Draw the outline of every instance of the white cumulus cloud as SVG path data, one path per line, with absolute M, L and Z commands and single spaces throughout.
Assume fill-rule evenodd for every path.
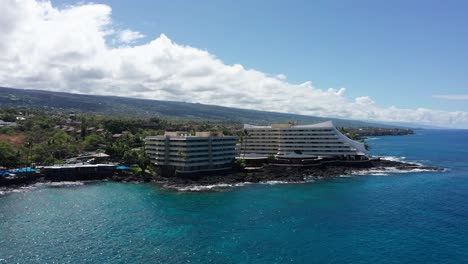
M 276 75 L 276 78 L 280 80 L 286 80 L 287 78 L 287 76 L 283 74 L 280 74 Z
M 127 29 L 119 32 L 118 39 L 118 41 L 122 43 L 129 44 L 134 42 L 139 39 L 144 38 L 145 36 L 139 32 Z
M 468 127 L 468 112 L 457 111 L 451 112 L 420 108 L 414 109 L 405 109 L 394 107 L 381 107 L 368 96 L 353 98 L 346 97 L 346 88 L 334 89 L 321 89 L 314 87 L 310 81 L 299 84 L 289 83 L 283 74 L 274 76 L 252 69 L 246 69 L 240 64 L 227 65 L 214 55 L 204 50 L 175 43 L 163 34 L 147 43 L 133 45 L 134 41 L 142 38 L 144 34 L 131 30 L 118 30 L 113 24 L 111 17 L 111 9 L 108 5 L 92 4 L 79 4 L 59 9 L 47 1 L 23 0 L 1 0 L 0 5 L 2 12 L 0 19 L 0 85 L 21 88 L 30 88 L 80 93 L 106 95 L 115 95 L 140 98 L 194 102 L 244 108 L 363 120 L 400 121 L 455 127 Z M 108 44 L 109 39 L 118 41 L 126 45 L 117 47 Z

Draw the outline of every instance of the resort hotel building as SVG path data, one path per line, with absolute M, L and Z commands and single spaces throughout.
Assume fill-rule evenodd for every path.
M 165 132 L 164 136 L 151 136 L 145 138 L 145 143 L 146 151 L 152 163 L 163 170 L 163 174 L 170 174 L 172 175 L 184 173 L 190 173 L 212 171 L 222 170 L 231 168 L 232 161 L 234 160 L 236 153 L 235 148 L 237 140 L 237 136 L 225 136 L 221 133 L 203 132 L 197 132 L 194 136 L 187 132 Z
M 337 130 L 331 121 L 309 125 L 275 124 L 268 126 L 259 126 L 244 124 L 244 130 L 245 134 L 240 144 L 240 158 L 259 158 L 273 155 L 277 158 L 321 158 L 328 157 L 333 158 L 358 160 L 367 159 L 367 152 L 363 144 L 350 139 Z

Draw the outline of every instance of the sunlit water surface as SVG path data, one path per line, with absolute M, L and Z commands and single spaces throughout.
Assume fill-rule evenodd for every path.
M 57 187 L 43 186 L 3 193 L 0 197 L 0 263 L 240 263 L 468 263 L 468 131 L 443 131 L 421 130 L 415 136 L 393 137 L 381 137 L 368 140 L 374 154 L 448 168 L 448 172 L 396 173 L 376 173 L 372 175 L 330 179 L 303 184 L 252 184 L 222 191 L 208 192 L 182 192 L 168 191 L 150 184 L 98 183 Z

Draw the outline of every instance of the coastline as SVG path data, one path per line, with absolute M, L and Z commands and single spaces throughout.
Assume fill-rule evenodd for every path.
M 348 177 L 360 175 L 387 175 L 387 173 L 394 173 L 443 171 L 446 169 L 411 162 L 399 161 L 383 157 L 370 160 L 365 163 L 348 164 L 331 162 L 327 164 L 295 166 L 280 164 L 265 164 L 262 167 L 254 169 L 242 169 L 232 170 L 226 173 L 220 174 L 212 174 L 194 175 L 182 177 L 173 177 L 167 178 L 159 176 L 152 176 L 148 174 L 138 175 L 130 173 L 115 173 L 109 177 L 94 179 L 77 179 L 72 181 L 68 180 L 59 181 L 55 180 L 51 180 L 39 175 L 28 182 L 8 185 L 0 184 L 0 194 L 14 192 L 18 192 L 45 185 L 54 187 L 65 186 L 77 186 L 89 183 L 104 182 L 137 183 L 148 183 L 152 182 L 165 189 L 180 191 L 210 191 L 242 186 L 248 184 L 255 184 L 304 183 L 320 179 L 342 177 Z
M 264 165 L 261 169 L 252 171 L 235 171 L 222 175 L 205 175 L 190 177 L 157 178 L 163 188 L 181 191 L 207 191 L 242 186 L 248 184 L 258 183 L 262 184 L 297 183 L 304 183 L 320 179 L 329 178 L 358 176 L 359 175 L 387 175 L 387 173 L 426 172 L 446 171 L 445 169 L 416 163 L 391 160 L 383 158 L 370 160 L 365 166 L 361 165 L 356 166 L 331 164 L 315 166 L 280 166 L 273 164 Z

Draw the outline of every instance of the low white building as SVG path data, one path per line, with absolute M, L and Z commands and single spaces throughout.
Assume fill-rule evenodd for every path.
M 230 168 L 236 154 L 235 149 L 237 137 L 233 136 L 225 136 L 219 133 L 205 132 L 197 132 L 194 137 L 187 132 L 166 132 L 164 136 L 151 136 L 145 138 L 145 142 L 146 152 L 150 158 L 151 162 L 155 165 L 175 170 L 177 173 L 221 170 Z
M 0 121 L 0 127 L 13 127 L 17 126 L 17 123 L 15 122 L 8 122 L 1 120 Z
M 242 140 L 240 148 L 240 157 L 246 157 L 256 155 L 274 155 L 279 158 L 283 157 L 300 158 L 327 157 L 334 157 L 360 159 L 366 157 L 367 152 L 363 144 L 350 139 L 337 130 L 331 121 L 309 125 L 275 124 L 268 126 L 259 126 L 244 124 L 244 130 L 246 134 Z

